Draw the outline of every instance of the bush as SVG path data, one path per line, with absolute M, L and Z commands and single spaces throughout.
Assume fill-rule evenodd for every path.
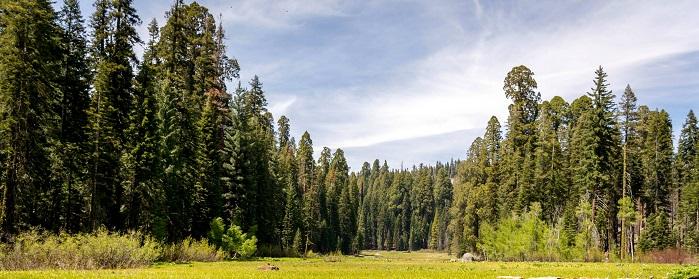
M 238 252 L 241 258 L 247 258 L 251 257 L 255 254 L 257 247 L 257 239 L 254 235 L 252 237 L 245 240 L 241 246 Z
M 128 268 L 140 267 L 150 265 L 158 258 L 159 252 L 157 243 L 150 238 L 138 233 L 116 234 L 109 233 L 105 230 L 100 230 L 93 234 L 81 234 L 72 236 L 67 234 L 52 235 L 32 230 L 19 234 L 13 244 L 3 244 L 0 248 L 0 269 L 11 270 L 34 269 L 83 269 Z
M 668 248 L 668 249 L 646 252 L 640 255 L 639 259 L 641 262 L 656 263 L 676 263 L 683 264 L 695 262 L 691 254 L 686 251 L 682 249 L 672 248 Z
M 191 238 L 187 238 L 183 242 L 174 244 L 166 245 L 162 248 L 161 255 L 159 259 L 160 261 L 180 263 L 196 261 L 203 262 L 221 261 L 224 257 L 223 252 L 215 247 L 216 246 L 210 244 L 205 240 L 196 241 Z
M 255 236 L 248 237 L 247 233 L 243 233 L 241 228 L 236 225 L 232 225 L 224 232 L 225 227 L 221 218 L 215 218 L 210 224 L 212 230 L 208 233 L 209 241 L 221 249 L 231 258 L 248 258 L 253 256 L 257 250 L 257 240 Z
M 682 279 L 699 278 L 699 267 L 695 266 L 688 266 L 690 267 L 686 267 L 679 269 L 678 269 L 668 274 L 668 279 Z

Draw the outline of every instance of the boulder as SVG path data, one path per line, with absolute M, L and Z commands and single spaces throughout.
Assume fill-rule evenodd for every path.
M 468 262 L 479 261 L 482 259 L 478 255 L 470 253 L 465 253 L 461 256 L 460 261 L 463 262 Z

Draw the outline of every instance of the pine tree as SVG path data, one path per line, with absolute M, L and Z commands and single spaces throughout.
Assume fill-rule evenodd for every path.
M 313 181 L 314 177 L 314 166 L 312 139 L 307 131 L 302 135 L 297 153 L 298 185 L 302 194 L 302 223 L 303 231 L 302 236 L 304 245 L 303 249 L 305 254 L 308 250 L 309 246 L 313 247 L 313 243 L 317 242 L 318 237 L 317 235 L 318 221 L 320 217 L 319 198 L 319 193 Z
M 543 212 L 544 219 L 550 223 L 554 223 L 562 215 L 564 207 L 569 197 L 565 157 L 563 153 L 562 139 L 561 135 L 565 133 L 567 123 L 568 105 L 561 97 L 554 97 L 550 102 L 546 101 L 541 104 L 539 118 L 537 121 L 537 128 L 538 132 L 537 141 L 535 152 L 535 178 L 537 187 L 534 190 L 538 198 L 534 201 L 541 204 Z
M 213 17 L 204 9 L 200 9 L 201 15 L 206 23 L 204 27 L 204 33 L 201 44 L 202 52 L 195 66 L 196 78 L 201 80 L 199 90 L 205 94 L 204 107 L 197 124 L 200 134 L 201 142 L 198 147 L 197 156 L 197 162 L 199 170 L 199 177 L 196 185 L 197 197 L 194 203 L 195 211 L 193 236 L 197 237 L 206 234 L 208 221 L 212 219 L 223 215 L 223 179 L 225 175 L 224 160 L 225 134 L 224 127 L 230 126 L 231 122 L 229 109 L 231 96 L 226 91 L 226 82 L 238 77 L 239 68 L 236 60 L 228 58 L 225 52 L 226 47 L 223 43 L 224 35 L 222 25 L 213 35 Z
M 84 160 L 86 156 L 86 148 L 87 138 L 85 129 L 87 125 L 87 111 L 90 101 L 89 94 L 91 74 L 87 58 L 88 50 L 85 36 L 84 21 L 81 14 L 79 5 L 76 0 L 65 0 L 60 13 L 59 20 L 62 32 L 63 63 L 59 85 L 62 96 L 60 107 L 61 121 L 59 136 L 60 146 L 57 150 L 62 162 L 61 176 L 62 190 L 58 196 L 65 199 L 60 207 L 53 210 L 60 215 L 62 220 L 61 228 L 73 234 L 85 228 L 86 198 L 88 194 L 85 188 L 85 176 Z
M 642 180 L 639 157 L 640 151 L 640 146 L 638 136 L 638 124 L 637 99 L 629 84 L 627 85 L 619 105 L 620 109 L 619 114 L 621 120 L 622 144 L 622 198 L 620 201 L 620 212 L 617 214 L 623 217 L 620 218 L 621 226 L 621 256 L 623 259 L 628 252 L 633 256 L 635 235 L 635 225 L 627 223 L 632 220 L 636 221 L 630 213 L 636 214 L 632 204 L 623 203 L 623 208 L 621 201 L 631 200 L 640 201 L 640 197 L 638 194 L 642 184 Z
M 672 180 L 671 174 L 673 151 L 674 150 L 672 138 L 672 126 L 668 113 L 664 111 L 649 111 L 641 115 L 640 131 L 641 129 L 643 147 L 641 151 L 644 176 L 642 190 L 642 200 L 645 204 L 644 209 L 645 216 L 662 211 L 666 212 L 670 212 L 670 193 Z
M 607 75 L 601 66 L 595 71 L 594 85 L 588 95 L 592 100 L 592 110 L 591 114 L 592 128 L 592 135 L 594 150 L 594 166 L 587 172 L 593 172 L 594 182 L 588 192 L 591 198 L 593 218 L 601 234 L 604 250 L 609 251 L 617 238 L 616 228 L 617 202 L 619 194 L 618 179 L 619 175 L 618 160 L 621 151 L 619 147 L 620 138 L 615 119 L 615 109 L 614 96 L 608 88 Z
M 534 73 L 525 66 L 521 65 L 512 69 L 505 78 L 504 85 L 505 96 L 512 99 L 513 103 L 509 107 L 508 130 L 503 152 L 503 170 L 504 176 L 499 191 L 501 200 L 500 204 L 509 208 L 513 204 L 517 204 L 517 209 L 523 209 L 538 197 L 532 196 L 534 184 L 532 171 L 534 162 L 532 154 L 536 137 L 534 123 L 538 116 L 539 112 L 540 93 L 536 92 L 537 84 L 533 77 Z M 506 212 L 503 207 L 501 213 Z
M 134 76 L 132 65 L 136 60 L 133 45 L 141 42 L 134 27 L 140 24 L 140 20 L 132 6 L 132 0 L 105 1 L 100 0 L 95 3 L 96 10 L 92 17 L 93 37 L 93 59 L 95 76 L 93 82 L 94 90 L 89 111 L 89 132 L 92 155 L 90 168 L 91 188 L 90 217 L 92 228 L 103 225 L 111 229 L 124 229 L 124 222 L 121 210 L 124 192 L 119 173 L 121 157 L 124 151 L 126 136 L 124 132 L 129 126 L 129 117 L 132 101 Z
M 154 19 L 148 26 L 149 38 L 139 70 L 135 80 L 135 88 L 133 96 L 133 108 L 129 117 L 130 126 L 125 132 L 128 136 L 125 153 L 121 158 L 121 172 L 125 196 L 124 206 L 126 227 L 130 229 L 138 229 L 155 233 L 155 227 L 164 220 L 163 192 L 158 175 L 161 171 L 158 158 L 158 131 L 159 123 L 157 117 L 157 98 L 158 83 L 156 79 L 158 74 L 159 58 L 156 54 L 156 45 L 159 35 L 159 29 Z M 158 238 L 164 237 L 160 231 Z
M 61 73 L 62 51 L 60 33 L 60 28 L 55 24 L 56 15 L 49 1 L 20 1 L 0 1 L 0 73 L 0 132 L 1 174 L 0 187 L 2 191 L 0 218 L 1 237 L 6 240 L 20 229 L 29 226 L 41 226 L 55 228 L 57 221 L 50 210 L 34 210 L 38 208 L 52 209 L 51 205 L 62 202 L 59 197 L 48 195 L 59 191 L 51 182 L 53 176 L 52 169 L 56 169 L 52 162 L 57 153 L 56 136 L 56 127 L 60 126 L 61 116 L 56 110 L 62 95 L 56 80 L 56 73 Z
M 679 209 L 682 219 L 680 224 L 681 228 L 679 236 L 681 242 L 694 251 L 697 251 L 699 247 L 699 186 L 699 182 L 696 168 L 699 157 L 697 150 L 699 142 L 699 130 L 696 117 L 691 109 L 688 114 L 680 134 L 677 152 L 674 165 L 674 169 L 677 173 L 676 182 L 676 193 L 679 199 Z
M 296 157 L 296 148 L 294 139 L 290 137 L 289 129 L 290 131 L 289 119 L 282 115 L 278 121 L 279 148 L 277 154 L 277 167 L 278 183 L 283 187 L 285 194 L 285 206 L 284 217 L 282 223 L 282 244 L 286 249 L 292 246 L 295 235 L 300 229 L 301 215 L 301 193 L 298 185 Z

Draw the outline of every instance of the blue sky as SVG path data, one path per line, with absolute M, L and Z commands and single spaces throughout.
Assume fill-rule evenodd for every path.
M 204 0 L 199 2 L 223 19 L 229 53 L 238 59 L 242 68 L 241 77 L 245 82 L 257 73 L 263 82 L 271 110 L 275 116 L 286 115 L 291 119 L 292 132 L 298 139 L 305 129 L 311 134 L 316 152 L 324 146 L 345 149 L 351 168 L 356 171 L 363 161 L 386 160 L 393 167 L 463 158 L 470 142 L 481 134 L 489 117 L 495 114 L 505 126 L 507 101 L 502 90 L 502 82 L 508 70 L 522 63 L 534 71 L 543 100 L 559 95 L 569 101 L 586 92 L 592 85 L 593 72 L 598 65 L 604 66 L 609 75 L 612 90 L 619 96 L 628 82 L 635 91 L 640 104 L 668 110 L 673 118 L 674 129 L 677 134 L 689 109 L 696 109 L 699 97 L 699 1 L 340 1 Z M 155 17 L 161 24 L 171 1 L 134 0 L 135 5 L 144 23 Z M 86 17 L 92 12 L 91 1 L 82 0 L 83 13 Z M 145 24 L 138 29 L 145 39 Z

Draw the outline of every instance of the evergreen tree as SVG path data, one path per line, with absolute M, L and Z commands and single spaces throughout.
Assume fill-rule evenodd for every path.
M 155 46 L 158 40 L 159 32 L 157 23 L 154 19 L 148 26 L 149 38 L 139 70 L 135 80 L 135 88 L 133 96 L 133 109 L 129 117 L 130 126 L 125 132 L 128 136 L 124 154 L 121 159 L 121 172 L 125 194 L 124 208 L 125 208 L 126 227 L 130 229 L 139 229 L 155 233 L 155 227 L 164 222 L 163 201 L 163 194 L 158 174 L 162 171 L 158 163 L 158 148 L 159 140 L 158 135 L 157 102 L 156 96 L 158 87 L 157 77 L 159 64 L 159 59 L 156 54 Z M 159 238 L 164 237 L 161 232 Z
M 60 106 L 61 123 L 59 135 L 60 147 L 56 150 L 61 158 L 60 170 L 62 189 L 61 193 L 56 195 L 65 199 L 60 208 L 54 208 L 54 214 L 60 214 L 62 222 L 61 229 L 74 233 L 81 230 L 85 227 L 86 199 L 88 195 L 85 183 L 85 175 L 84 160 L 86 156 L 86 148 L 87 138 L 85 129 L 87 125 L 87 111 L 90 101 L 89 94 L 91 74 L 87 57 L 88 52 L 85 34 L 84 23 L 77 0 L 65 0 L 59 15 L 59 21 L 62 31 L 63 63 L 59 85 L 62 95 Z
M 534 161 L 532 155 L 536 137 L 536 128 L 534 123 L 538 116 L 539 112 L 540 93 L 536 92 L 537 84 L 533 77 L 534 73 L 525 66 L 521 65 L 512 69 L 505 78 L 504 85 L 505 96 L 513 101 L 509 108 L 507 139 L 504 144 L 503 169 L 504 177 L 499 189 L 500 205 L 507 204 L 508 212 L 511 205 L 516 204 L 518 209 L 526 207 L 539 197 L 532 196 L 534 184 L 532 170 Z M 505 208 L 501 208 L 501 214 L 505 212 Z
M 595 71 L 594 85 L 588 95 L 592 101 L 591 121 L 592 125 L 592 139 L 594 150 L 592 156 L 594 165 L 585 171 L 591 172 L 592 183 L 591 188 L 586 189 L 591 201 L 593 218 L 600 233 L 604 250 L 609 251 L 617 238 L 617 226 L 616 222 L 617 208 L 617 202 L 619 194 L 618 179 L 619 175 L 618 160 L 621 151 L 619 147 L 620 138 L 616 122 L 614 96 L 608 88 L 607 75 L 601 66 Z
M 633 204 L 624 203 L 622 208 L 621 200 L 626 201 L 625 198 L 629 197 L 628 201 L 635 200 L 637 204 L 640 200 L 639 192 L 642 184 L 642 177 L 640 169 L 640 144 L 638 136 L 638 124 L 637 99 L 631 87 L 628 84 L 619 104 L 620 110 L 619 112 L 622 136 L 622 198 L 620 201 L 620 212 L 617 214 L 624 217 L 620 218 L 621 224 L 621 257 L 624 258 L 627 253 L 633 253 L 634 249 L 635 231 L 635 226 L 626 222 L 636 219 L 631 215 L 635 213 Z
M 2 162 L 0 178 L 0 187 L 2 191 L 0 218 L 1 237 L 6 240 L 20 229 L 29 226 L 42 226 L 55 229 L 58 223 L 52 210 L 36 210 L 37 208 L 54 209 L 53 205 L 62 203 L 61 196 L 52 196 L 51 193 L 61 193 L 60 188 L 51 183 L 52 177 L 61 174 L 53 174 L 51 169 L 56 169 L 54 162 L 57 150 L 57 129 L 60 125 L 61 117 L 56 108 L 61 105 L 57 100 L 61 100 L 62 94 L 56 80 L 56 73 L 61 73 L 62 59 L 61 35 L 60 28 L 56 24 L 56 14 L 49 1 L 21 1 L 0 1 L 0 64 L 0 150 Z
M 92 155 L 90 168 L 91 192 L 90 219 L 93 228 L 104 225 L 111 229 L 124 229 L 124 223 L 121 207 L 124 197 L 124 191 L 118 171 L 120 167 L 120 160 L 125 148 L 126 136 L 124 132 L 129 126 L 129 116 L 132 103 L 134 75 L 132 66 L 136 61 L 133 45 L 141 42 L 135 29 L 141 22 L 130 0 L 120 0 L 114 1 L 98 0 L 95 4 L 96 10 L 92 17 L 93 37 L 93 59 L 95 76 L 93 82 L 94 90 L 89 111 L 89 132 Z
M 317 242 L 318 237 L 317 235 L 318 221 L 320 217 L 319 198 L 319 194 L 318 190 L 313 182 L 314 176 L 314 166 L 312 140 L 308 132 L 304 132 L 299 143 L 299 148 L 297 152 L 298 185 L 302 194 L 302 212 L 303 234 L 302 236 L 304 245 L 303 249 L 305 255 L 309 246 L 313 247 L 313 243 Z

